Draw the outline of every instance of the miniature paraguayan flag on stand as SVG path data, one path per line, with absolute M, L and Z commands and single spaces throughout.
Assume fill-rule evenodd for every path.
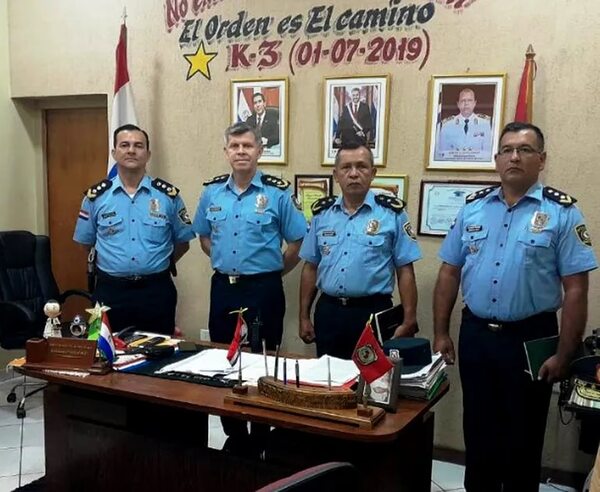
M 102 312 L 102 317 L 99 337 L 98 340 L 98 349 L 103 355 L 107 361 L 112 362 L 116 359 L 116 351 L 108 319 L 106 312 Z

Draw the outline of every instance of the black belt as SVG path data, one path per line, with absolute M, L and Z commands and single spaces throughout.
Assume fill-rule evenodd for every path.
M 320 299 L 327 302 L 346 307 L 370 307 L 380 302 L 391 300 L 391 295 L 381 294 L 359 297 L 337 297 L 331 296 L 325 293 L 321 293 Z
M 226 279 L 230 285 L 241 283 L 242 282 L 260 280 L 258 279 L 267 278 L 273 276 L 281 277 L 281 271 L 276 271 L 244 275 L 225 274 L 215 270 L 214 272 L 214 276 L 219 279 Z
M 115 283 L 133 283 L 137 284 L 169 277 L 171 272 L 168 269 L 161 272 L 144 275 L 115 276 L 109 274 L 98 269 L 97 274 L 98 280 Z
M 549 319 L 553 319 L 556 315 L 555 311 L 550 311 L 539 313 L 524 319 L 515 321 L 504 321 L 492 319 L 485 319 L 477 316 L 465 305 L 463 311 L 463 315 L 467 315 L 476 321 L 486 326 L 491 332 L 500 332 L 506 330 L 517 329 L 521 329 L 529 324 L 542 321 Z

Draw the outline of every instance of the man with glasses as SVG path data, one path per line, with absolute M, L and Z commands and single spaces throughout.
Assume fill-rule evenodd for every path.
M 455 350 L 449 331 L 450 316 L 461 284 L 464 303 L 458 351 L 460 374 L 463 392 L 463 424 L 466 453 L 465 489 L 469 491 L 538 491 L 541 459 L 546 421 L 553 382 L 563 379 L 584 331 L 587 314 L 588 272 L 598 267 L 582 214 L 574 204 L 576 200 L 567 194 L 541 184 L 538 179 L 546 163 L 543 134 L 536 126 L 525 123 L 510 123 L 501 132 L 499 150 L 494 159 L 501 182 L 500 187 L 490 187 L 470 195 L 443 243 L 439 255 L 442 261 L 434 293 L 434 351 L 440 351 L 448 364 L 455 361 Z M 562 307 L 558 351 L 543 363 L 538 373 L 529 374 L 523 342 L 559 334 L 556 311 Z
M 299 335 L 306 344 L 315 341 L 318 355 L 329 354 L 337 357 L 349 359 L 370 315 L 391 307 L 395 275 L 404 309 L 404 321 L 395 331 L 394 336 L 411 336 L 417 331 L 416 316 L 417 292 L 412 262 L 421 259 L 421 253 L 402 201 L 386 195 L 375 195 L 368 189 L 376 173 L 371 150 L 362 143 L 346 143 L 337 153 L 333 175 L 342 190 L 342 196 L 338 198 L 330 197 L 319 200 L 311 207 L 314 215 L 310 229 L 301 247 L 300 256 L 305 262 L 301 275 Z M 309 314 L 318 288 L 322 292 L 315 308 L 314 327 Z

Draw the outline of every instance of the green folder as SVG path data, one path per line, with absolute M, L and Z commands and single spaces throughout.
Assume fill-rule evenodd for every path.
M 554 336 L 531 340 L 524 342 L 524 347 L 528 365 L 528 371 L 531 376 L 532 380 L 537 380 L 539 371 L 545 361 L 557 352 L 559 337 L 560 336 L 556 335 Z

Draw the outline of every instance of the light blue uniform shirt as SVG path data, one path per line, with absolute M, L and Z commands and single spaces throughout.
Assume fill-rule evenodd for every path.
M 86 245 L 95 245 L 97 253 L 97 268 L 111 275 L 119 276 L 144 275 L 161 272 L 168 268 L 175 243 L 189 242 L 194 236 L 184 203 L 179 195 L 172 197 L 152 186 L 150 177 L 145 174 L 132 198 L 128 195 L 118 175 L 113 178 L 111 187 L 95 199 L 84 198 L 76 225 L 73 240 Z
M 214 269 L 222 273 L 233 275 L 249 275 L 283 270 L 282 238 L 288 243 L 303 239 L 307 228 L 304 216 L 294 205 L 290 191 L 262 183 L 263 172 L 257 171 L 246 191 L 241 193 L 236 189 L 232 175 L 223 183 L 208 184 L 200 199 L 193 222 L 193 232 L 202 237 L 209 237 L 211 241 L 211 262 Z
M 497 188 L 486 196 L 467 204 L 460 210 L 455 224 L 446 237 L 438 254 L 442 261 L 461 268 L 463 298 L 466 304 L 474 314 L 482 318 L 509 321 L 521 320 L 541 312 L 556 311 L 562 303 L 561 277 L 591 270 L 598 267 L 592 247 L 585 244 L 578 231 L 584 223 L 583 215 L 574 205 L 564 206 L 543 196 L 543 186 L 536 182 L 518 202 L 510 208 L 504 200 L 501 188 Z
M 491 159 L 492 141 L 492 134 L 490 118 L 485 115 L 479 115 L 474 113 L 468 118 L 467 131 L 464 131 L 466 119 L 461 114 L 447 119 L 442 123 L 436 155 L 436 159 L 445 160 L 489 161 Z
M 407 214 L 403 211 L 399 213 L 375 202 L 375 195 L 369 190 L 362 206 L 351 216 L 344 207 L 342 196 L 338 197 L 332 206 L 313 217 L 310 229 L 301 247 L 300 256 L 303 260 L 317 265 L 317 287 L 326 294 L 337 297 L 359 297 L 377 294 L 392 294 L 394 290 L 395 269 L 421 259 L 421 253 L 410 224 Z

